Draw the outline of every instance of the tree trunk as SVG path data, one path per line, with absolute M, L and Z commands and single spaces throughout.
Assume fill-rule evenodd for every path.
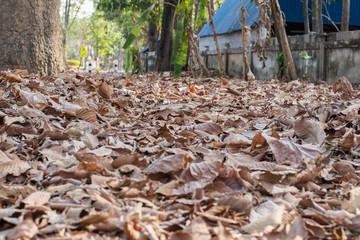
M 173 5 L 177 5 L 178 0 L 165 0 L 162 21 L 161 36 L 159 49 L 157 59 L 156 71 L 168 71 L 172 70 L 171 62 L 172 48 L 172 40 L 173 20 L 175 11 L 175 7 L 168 4 L 166 3 L 169 3 Z
M 308 34 L 310 31 L 309 19 L 308 10 L 308 0 L 303 0 L 303 12 L 304 24 L 304 28 L 305 34 Z
M 246 46 L 248 42 L 247 31 L 245 24 L 246 22 L 246 15 L 247 13 L 245 7 L 242 7 L 241 10 L 241 16 L 242 34 L 243 53 L 243 79 L 246 81 L 248 81 L 248 72 L 249 68 L 248 55 L 247 46 Z
M 343 0 L 342 18 L 341 25 L 341 31 L 349 31 L 349 26 L 350 10 L 350 0 Z
M 317 12 L 318 6 L 317 8 L 318 2 L 318 0 L 311 0 L 311 7 L 312 23 L 312 31 L 314 32 L 318 32 L 318 21 Z
M 220 47 L 218 42 L 217 37 L 216 31 L 214 23 L 212 16 L 213 15 L 210 4 L 211 3 L 207 2 L 207 6 L 208 10 L 209 18 L 210 21 L 209 22 L 213 32 L 213 36 L 216 47 L 218 59 L 220 70 L 221 74 L 224 74 L 224 65 L 221 53 Z
M 67 0 L 65 1 L 64 14 L 64 20 L 63 35 L 63 46 L 66 47 L 67 41 L 67 34 L 69 26 L 70 13 L 71 5 L 71 0 Z M 65 54 L 66 56 L 66 51 Z
M 54 0 L 0 0 L 0 47 L 1 51 L 0 58 L 0 70 L 13 69 L 26 69 L 30 72 L 40 72 L 45 75 L 56 74 L 65 69 L 64 58 L 64 51 L 61 39 L 60 17 L 59 15 L 60 1 Z
M 322 12 L 322 0 L 315 0 L 317 1 L 316 8 L 317 6 L 316 10 L 317 24 L 318 30 L 317 28 L 317 33 L 322 34 L 323 34 L 323 29 Z
M 193 37 L 193 32 L 191 28 L 192 27 L 187 27 L 186 29 L 188 33 L 188 37 L 190 45 L 191 48 L 203 72 L 206 77 L 210 77 L 210 74 L 205 64 L 198 48 Z
M 279 36 L 280 37 L 279 42 L 281 42 L 282 49 L 286 63 L 288 71 L 289 77 L 293 80 L 297 79 L 297 75 L 295 66 L 294 64 L 292 55 L 288 41 L 288 40 L 285 29 L 284 24 L 282 17 L 281 10 L 279 5 L 278 0 L 271 0 L 273 11 L 275 23 L 275 28 L 278 28 Z
M 157 27 L 157 25 L 155 23 L 155 17 L 157 17 L 153 14 L 152 13 L 149 25 L 148 34 L 148 38 L 149 50 L 150 52 L 155 51 L 157 50 L 158 44 Z

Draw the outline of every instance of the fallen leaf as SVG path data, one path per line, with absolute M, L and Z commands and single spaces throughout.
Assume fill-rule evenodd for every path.
M 284 208 L 283 206 L 279 206 L 272 202 L 273 201 L 268 201 L 266 202 L 261 204 L 256 210 L 252 210 L 250 214 L 250 222 L 249 224 L 242 227 L 243 230 L 249 233 L 254 234 L 259 234 L 261 233 L 270 231 L 280 224 L 282 221 L 282 217 L 284 212 Z
M 51 196 L 52 195 L 48 192 L 40 191 L 36 191 L 38 192 L 35 192 L 26 197 L 22 202 L 27 205 L 36 206 L 41 206 L 47 203 L 49 200 Z
M 150 174 L 162 172 L 163 173 L 168 173 L 176 171 L 183 169 L 184 165 L 186 159 L 185 158 L 186 155 L 180 154 L 178 155 L 170 155 L 156 160 L 147 167 L 144 171 L 145 173 Z
M 31 218 L 26 218 L 22 223 L 18 225 L 9 232 L 7 239 L 10 240 L 27 239 L 31 239 L 37 235 L 39 231 L 38 228 Z
M 321 125 L 314 121 L 306 119 L 302 120 L 299 120 L 295 121 L 294 125 L 295 133 L 299 138 L 310 144 L 315 143 L 321 145 L 324 143 L 326 136 L 325 132 L 322 128 Z
M 268 143 L 275 157 L 277 163 L 281 164 L 282 163 L 288 162 L 292 164 L 301 165 L 305 159 L 309 160 L 314 159 L 325 153 L 325 149 L 314 145 L 306 144 L 300 145 L 288 140 L 279 140 L 275 138 L 268 136 L 264 134 L 264 137 Z
M 103 97 L 109 99 L 110 99 L 113 94 L 113 87 L 110 85 L 106 83 L 102 83 L 100 87 L 99 88 L 99 94 Z
M 89 122 L 93 123 L 97 123 L 97 118 L 96 111 L 94 109 L 85 107 L 86 108 L 81 108 L 81 109 L 76 111 L 76 115 L 77 117 Z

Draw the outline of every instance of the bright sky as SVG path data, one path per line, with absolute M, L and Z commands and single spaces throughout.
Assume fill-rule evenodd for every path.
M 90 16 L 95 10 L 94 7 L 93 0 L 85 0 L 84 4 L 83 4 L 79 13 L 79 17 L 81 18 L 86 16 Z

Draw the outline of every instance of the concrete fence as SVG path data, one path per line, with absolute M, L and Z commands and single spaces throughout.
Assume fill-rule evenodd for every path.
M 353 31 L 349 32 L 332 33 L 323 35 L 313 34 L 293 36 L 289 36 L 289 41 L 295 63 L 299 77 L 306 75 L 314 82 L 324 81 L 331 83 L 335 81 L 342 76 L 346 76 L 350 82 L 356 83 L 360 83 L 360 31 Z M 241 41 L 241 35 L 234 33 L 235 34 L 220 35 L 219 40 L 221 47 L 222 55 L 227 74 L 237 77 L 242 77 L 243 63 Z M 249 48 L 249 61 L 251 69 L 257 79 L 264 80 L 273 78 L 278 71 L 279 66 L 276 59 L 280 52 L 278 42 L 276 38 L 272 38 L 270 47 L 265 49 L 267 58 L 265 69 L 262 63 L 257 57 L 257 53 L 251 50 L 251 45 Z M 217 53 L 214 47 L 212 36 L 200 39 L 200 47 L 201 53 L 206 64 L 209 69 L 218 69 Z M 143 55 L 144 69 L 153 72 L 156 61 L 156 54 L 152 53 L 148 53 L 147 55 Z M 299 56 L 303 50 L 311 57 L 308 61 Z M 239 36 L 235 39 L 236 34 Z M 235 45 L 235 49 L 232 45 Z

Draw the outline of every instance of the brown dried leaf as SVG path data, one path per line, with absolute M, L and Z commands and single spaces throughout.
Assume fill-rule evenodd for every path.
M 266 146 L 267 144 L 267 142 L 265 138 L 263 137 L 261 132 L 258 132 L 254 137 L 252 142 L 251 145 L 251 149 L 256 149 L 254 148 L 261 147 L 259 148 Z
M 51 193 L 48 192 L 38 191 L 36 192 L 35 192 L 26 197 L 22 202 L 27 205 L 36 206 L 41 206 L 48 202 L 49 201 L 51 197 Z
M 320 175 L 321 171 L 324 167 L 323 165 L 319 165 L 321 166 L 310 168 L 308 168 L 298 174 L 297 175 L 293 183 L 294 185 L 297 184 L 305 183 L 312 180 Z
M 180 196 L 189 194 L 194 192 L 196 189 L 203 188 L 204 188 L 207 184 L 201 181 L 194 181 L 187 183 L 186 183 L 182 180 L 173 180 L 161 186 L 155 192 L 166 196 Z
M 342 77 L 340 78 L 332 84 L 332 89 L 334 93 L 340 92 L 347 95 L 347 96 L 351 96 L 352 94 L 353 88 L 351 84 L 346 77 Z
M 264 134 L 263 136 L 267 141 L 273 153 L 277 163 L 281 164 L 282 163 L 289 162 L 293 164 L 301 165 L 305 159 L 314 159 L 325 153 L 326 149 L 316 146 L 308 144 L 299 145 L 289 140 L 279 140 Z
M 26 218 L 22 223 L 18 225 L 14 228 L 11 231 L 8 235 L 7 239 L 10 240 L 29 239 L 31 239 L 38 234 L 38 228 L 31 218 Z
M 78 110 L 76 112 L 76 117 L 80 118 L 86 121 L 93 123 L 97 123 L 97 118 L 96 111 L 92 108 L 85 107 Z
M 22 125 L 16 124 L 12 124 L 8 126 L 4 126 L 6 127 L 2 128 L 2 132 L 6 132 L 8 136 L 16 136 L 24 134 L 29 134 L 36 135 L 37 133 L 37 131 L 33 128 L 29 127 L 23 127 Z
M 38 93 L 28 92 L 20 89 L 19 91 L 19 95 L 23 101 L 30 104 L 35 108 L 40 110 L 44 109 L 47 105 L 48 101 L 46 96 L 40 93 Z
M 113 94 L 113 87 L 110 85 L 106 83 L 102 83 L 100 87 L 99 88 L 99 94 L 103 97 L 109 99 L 110 99 Z
M 101 223 L 105 223 L 109 222 L 110 216 L 111 215 L 107 212 L 99 213 L 101 212 L 91 215 L 87 216 L 82 219 L 81 224 L 83 226 L 91 224 Z
M 271 201 L 270 200 L 266 202 L 261 204 L 256 210 L 252 210 L 250 214 L 250 224 L 243 226 L 242 229 L 249 233 L 255 234 L 256 233 L 260 234 L 261 233 L 265 231 L 265 230 L 270 231 L 280 224 L 282 222 L 282 218 L 284 211 L 284 206 L 279 206 Z
M 0 178 L 2 178 L 10 174 L 14 176 L 19 176 L 23 173 L 27 171 L 31 167 L 27 162 L 20 160 L 11 160 L 13 161 L 9 161 L 0 163 Z
M 319 123 L 316 122 L 311 120 L 305 119 L 301 120 L 299 120 L 295 121 L 294 126 L 295 134 L 301 139 L 310 144 L 315 143 L 321 145 L 324 143 L 326 136 L 325 132 Z
M 211 239 L 211 235 L 205 222 L 201 217 L 196 217 L 192 222 L 192 224 L 186 229 L 184 231 L 189 233 L 191 234 L 193 239 L 200 240 L 209 240 Z
M 180 170 L 184 168 L 185 160 L 185 156 L 187 156 L 183 154 L 180 154 L 176 155 L 170 155 L 156 160 L 147 167 L 144 171 L 144 173 L 150 174 L 162 172 L 163 173 L 168 173 Z
M 190 233 L 182 231 L 179 231 L 172 233 L 170 236 L 169 240 L 193 240 L 192 235 Z
M 29 75 L 28 71 L 26 70 L 20 69 L 16 69 L 12 71 L 14 72 L 13 73 L 20 76 L 25 76 Z
M 7 74 L 6 76 L 6 80 L 10 82 L 22 82 L 22 80 L 20 76 L 13 74 L 9 73 L 11 74 Z
M 355 174 L 355 170 L 354 166 L 349 163 L 338 161 L 339 162 L 334 162 L 332 165 L 333 169 L 340 175 L 345 175 L 349 173 L 351 173 Z
M 352 148 L 357 147 L 360 143 L 360 135 L 355 134 L 355 129 L 350 129 L 344 136 L 343 143 L 342 141 L 341 148 L 344 150 L 348 150 Z
M 53 130 L 55 131 L 45 131 L 39 136 L 39 140 L 41 140 L 45 138 L 45 137 L 49 137 L 51 140 L 55 141 L 68 140 L 69 138 L 69 136 L 63 132 L 58 130 Z
M 97 136 L 94 135 L 90 133 L 85 133 L 85 134 L 81 136 L 81 141 L 84 142 L 84 143 L 88 148 L 92 150 L 93 149 L 97 148 L 99 145 L 99 141 L 97 137 Z
M 208 122 L 207 123 L 203 123 L 195 125 L 194 128 L 196 130 L 198 130 L 206 132 L 210 134 L 217 135 L 219 135 L 222 131 L 222 129 L 220 125 L 216 123 Z
M 348 200 L 345 199 L 342 205 L 342 209 L 345 210 L 350 213 L 356 214 L 358 208 L 359 210 L 360 208 L 360 187 L 356 187 L 350 191 L 350 199 Z
M 99 168 L 111 170 L 111 171 L 113 170 L 112 165 L 113 160 L 110 158 L 108 158 L 102 157 L 92 153 L 76 153 L 74 155 L 79 162 L 86 163 L 91 163 L 96 164 Z

